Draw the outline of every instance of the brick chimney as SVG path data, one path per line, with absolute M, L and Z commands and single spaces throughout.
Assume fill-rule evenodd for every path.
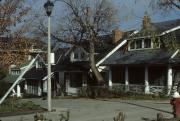
M 150 27 L 151 20 L 147 12 L 145 12 L 145 14 L 143 18 L 142 28 L 144 29 L 148 29 L 146 28 Z
M 112 42 L 113 44 L 117 43 L 120 39 L 122 39 L 123 32 L 118 28 L 117 28 L 113 30 L 112 33 Z

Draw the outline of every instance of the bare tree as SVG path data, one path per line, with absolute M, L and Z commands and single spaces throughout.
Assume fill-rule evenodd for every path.
M 166 12 L 172 9 L 175 9 L 180 10 L 180 0 L 146 0 L 149 2 L 149 6 L 154 10 L 162 10 L 163 12 L 166 11 Z M 140 1 L 139 2 L 143 0 L 136 0 L 134 1 L 136 2 Z
M 162 10 L 169 10 L 173 8 L 175 8 L 179 10 L 180 10 L 180 0 L 158 0 L 154 1 L 156 0 L 151 0 L 150 2 L 150 6 L 154 8 L 158 8 Z
M 117 24 L 116 12 L 117 12 L 111 0 L 56 0 L 63 2 L 65 5 L 66 11 L 63 23 L 61 25 L 63 29 L 64 30 L 60 29 L 63 33 L 64 38 L 66 38 L 66 42 L 73 44 L 85 46 L 81 43 L 85 43 L 89 45 L 89 58 L 90 66 L 94 76 L 95 76 L 97 81 L 99 84 L 104 83 L 103 77 L 102 76 L 98 70 L 96 66 L 95 57 L 94 59 L 95 47 L 95 43 L 101 41 L 99 38 L 101 35 L 109 32 L 113 29 L 110 29 Z M 61 38 L 54 34 L 52 34 L 52 37 L 62 42 L 62 38 Z

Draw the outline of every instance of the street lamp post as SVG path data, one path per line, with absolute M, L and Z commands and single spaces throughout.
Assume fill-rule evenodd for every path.
M 51 55 L 51 49 L 50 34 L 50 18 L 54 4 L 49 0 L 44 4 L 44 7 L 46 11 L 48 18 L 48 86 L 47 95 L 48 107 L 48 111 L 51 111 L 51 57 L 50 59 Z

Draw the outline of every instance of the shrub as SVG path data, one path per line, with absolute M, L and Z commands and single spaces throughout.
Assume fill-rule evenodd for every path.
M 10 84 L 4 81 L 0 81 L 0 86 L 1 84 L 0 91 L 0 97 L 2 97 L 7 91 L 10 87 Z

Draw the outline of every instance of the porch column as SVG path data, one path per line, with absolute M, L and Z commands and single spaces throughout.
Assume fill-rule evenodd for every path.
M 170 95 L 172 84 L 172 67 L 170 66 L 168 66 L 167 79 L 167 87 L 168 89 L 167 94 Z
M 43 85 L 43 92 L 46 93 L 47 91 L 47 80 L 44 80 Z
M 39 80 L 38 85 L 38 96 L 41 96 L 42 95 L 41 82 Z
M 21 97 L 21 89 L 19 83 L 17 86 L 17 97 Z
M 129 79 L 128 66 L 126 66 L 125 69 L 125 91 L 129 91 Z
M 148 66 L 145 66 L 145 93 L 148 94 L 150 90 L 149 84 L 148 73 Z
M 109 79 L 108 86 L 111 87 L 112 87 L 112 71 L 110 67 L 109 70 Z
M 27 85 L 27 81 L 25 81 L 24 84 L 24 89 L 27 94 L 27 89 L 28 89 Z
M 82 79 L 83 83 L 82 86 L 85 87 L 87 86 L 87 77 L 85 73 L 82 73 Z

